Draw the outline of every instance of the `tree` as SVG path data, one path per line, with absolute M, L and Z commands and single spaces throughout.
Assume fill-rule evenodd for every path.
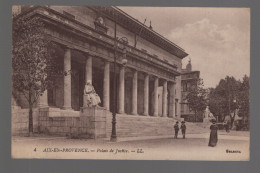
M 238 99 L 238 106 L 239 110 L 238 112 L 238 116 L 243 117 L 243 120 L 244 122 L 249 120 L 249 112 L 250 98 L 249 94 L 250 92 L 250 85 L 249 81 L 251 80 L 249 78 L 246 74 L 243 78 L 243 80 L 239 88 Z
M 215 89 L 212 89 L 209 95 L 209 108 L 215 117 L 218 117 L 218 120 L 223 121 L 224 121 L 225 117 L 229 115 L 231 122 L 231 126 L 232 126 L 235 116 L 235 111 L 237 108 L 238 90 L 240 85 L 240 81 L 238 81 L 233 77 L 228 76 L 224 79 L 221 79 L 219 83 L 216 87 Z
M 186 97 L 185 100 L 187 100 L 188 103 L 191 110 L 194 111 L 195 115 L 195 122 L 196 122 L 198 117 L 197 117 L 199 112 L 202 117 L 202 114 L 205 110 L 207 106 L 207 90 L 203 88 L 203 80 L 201 79 L 196 79 L 192 81 L 190 86 L 189 88 L 189 92 Z
M 209 109 L 210 111 L 218 121 L 224 121 L 225 116 L 222 115 L 225 115 L 226 104 L 225 103 L 225 99 L 224 97 L 220 97 L 218 94 L 218 93 L 215 88 L 214 88 L 210 90 L 209 97 Z
M 18 92 L 22 93 L 28 102 L 29 108 L 29 135 L 33 133 L 33 121 L 32 110 L 33 106 L 38 99 L 41 94 L 47 89 L 52 86 L 53 82 L 53 78 L 55 73 L 55 57 L 54 53 L 55 45 L 51 41 L 45 32 L 45 27 L 44 23 L 40 18 L 36 17 L 30 18 L 26 18 L 22 16 L 17 16 L 13 18 L 12 43 L 13 41 L 12 56 L 12 81 L 13 89 Z

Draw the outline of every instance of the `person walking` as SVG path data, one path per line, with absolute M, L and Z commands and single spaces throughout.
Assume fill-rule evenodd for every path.
M 209 143 L 208 146 L 213 147 L 215 147 L 217 145 L 218 139 L 218 133 L 217 135 L 218 126 L 216 125 L 216 121 L 214 118 L 212 121 L 212 125 L 210 127 L 211 132 L 210 133 Z
M 177 139 L 178 135 L 179 127 L 178 122 L 179 124 L 178 120 L 174 126 L 175 134 L 174 138 Z
M 228 124 L 230 124 L 228 120 L 226 123 L 225 121 L 225 128 L 227 133 L 231 132 L 230 131 L 230 125 Z
M 180 127 L 182 132 L 183 138 L 184 140 L 185 138 L 186 128 L 185 121 L 182 121 L 181 123 L 181 127 Z

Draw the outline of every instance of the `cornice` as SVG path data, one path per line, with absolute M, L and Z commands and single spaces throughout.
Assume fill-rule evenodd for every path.
M 92 9 L 111 20 L 116 21 L 118 25 L 122 26 L 122 27 L 126 28 L 136 34 L 140 34 L 139 33 L 142 27 L 142 32 L 141 37 L 151 42 L 167 51 L 181 59 L 189 55 L 185 52 L 185 50 L 175 44 L 158 33 L 140 22 L 129 15 L 118 8 L 116 7 L 94 6 L 92 7 L 87 7 Z
M 200 71 L 181 71 L 181 75 L 191 74 L 196 73 L 200 73 Z
M 79 36 L 83 39 L 89 39 L 94 42 L 98 42 L 99 44 L 104 43 L 105 45 L 103 46 L 108 46 L 108 48 L 113 49 L 114 39 L 108 35 L 101 33 L 98 32 L 94 29 L 77 21 L 67 17 L 67 16 L 53 10 L 47 7 L 37 6 L 39 7 L 33 7 L 27 10 L 23 15 L 29 16 L 40 15 L 40 17 L 50 24 L 52 24 L 57 27 L 62 28 L 62 30 L 75 34 Z M 177 76 L 181 74 L 177 69 L 177 67 L 178 66 L 167 63 L 162 60 L 140 50 L 132 46 L 128 45 L 126 46 L 128 54 L 128 55 L 141 61 L 143 61 L 157 67 L 158 68 L 165 71 L 167 73 L 171 73 Z M 93 53 L 82 46 L 75 48 L 83 52 L 86 52 L 90 54 Z M 51 13 L 55 14 L 56 16 L 56 17 L 50 16 Z M 65 19 L 65 22 L 60 20 L 61 19 Z M 58 16 L 62 17 L 61 18 L 57 17 L 57 15 Z M 118 51 L 122 53 L 120 49 Z M 74 25 L 70 25 L 70 23 L 73 24 Z M 92 55 L 96 55 L 95 53 Z M 91 35 L 89 34 L 92 33 Z
M 189 55 L 185 52 L 185 50 L 176 45 L 153 30 L 143 24 L 126 13 L 116 7 L 107 6 L 86 6 L 86 8 L 89 8 L 94 10 L 104 16 L 110 19 L 110 20 L 117 21 L 117 24 L 129 30 L 138 35 L 140 31 L 141 27 L 142 28 L 142 32 L 141 37 L 144 39 L 149 41 L 181 59 Z M 57 15 L 59 15 L 68 20 L 72 20 L 70 18 L 65 15 L 48 8 L 48 6 L 34 6 L 27 9 L 22 13 L 15 18 L 22 16 L 23 16 L 31 11 L 35 10 L 38 8 L 43 8 L 56 14 Z M 76 20 L 73 21 L 85 27 L 88 27 L 81 23 Z

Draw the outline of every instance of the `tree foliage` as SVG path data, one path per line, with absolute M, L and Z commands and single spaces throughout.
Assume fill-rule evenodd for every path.
M 240 116 L 244 115 L 249 116 L 249 77 L 245 76 L 242 83 L 240 80 L 237 80 L 233 77 L 228 76 L 224 79 L 221 79 L 219 83 L 216 87 L 216 88 L 210 90 L 209 97 L 209 108 L 215 117 L 218 117 L 219 122 L 220 121 L 224 121 L 225 116 L 229 116 L 232 124 L 234 120 L 236 111 L 238 109 L 239 111 L 238 115 Z
M 55 56 L 54 52 L 55 46 L 50 40 L 46 34 L 45 29 L 44 22 L 37 17 L 31 18 L 26 18 L 22 16 L 18 16 L 13 18 L 12 34 L 12 40 L 13 44 L 12 51 L 12 85 L 14 90 L 22 93 L 28 102 L 29 108 L 29 132 L 33 132 L 32 119 L 32 109 L 33 105 L 39 97 L 47 88 L 52 86 L 53 82 L 53 78 L 55 73 Z
M 202 116 L 202 114 L 205 110 L 207 106 L 207 90 L 203 88 L 203 80 L 201 79 L 196 79 L 192 81 L 189 90 L 189 92 L 186 97 L 185 100 L 187 100 L 190 109 L 195 112 L 195 121 L 197 121 L 198 117 L 198 115 Z M 201 116 L 200 118 L 202 118 Z
M 241 83 L 239 88 L 238 99 L 238 105 L 239 109 L 238 116 L 243 117 L 244 120 L 249 120 L 249 113 L 250 106 L 249 108 L 250 102 L 250 85 L 249 81 L 250 81 L 249 77 L 246 75 L 245 75 L 242 82 Z

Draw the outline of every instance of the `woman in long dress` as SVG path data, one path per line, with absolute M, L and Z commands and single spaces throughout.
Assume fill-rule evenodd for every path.
M 216 146 L 218 141 L 218 137 L 217 132 L 218 128 L 216 124 L 216 121 L 214 120 L 211 122 L 213 123 L 210 127 L 211 132 L 210 133 L 210 137 L 208 146 L 215 147 Z

